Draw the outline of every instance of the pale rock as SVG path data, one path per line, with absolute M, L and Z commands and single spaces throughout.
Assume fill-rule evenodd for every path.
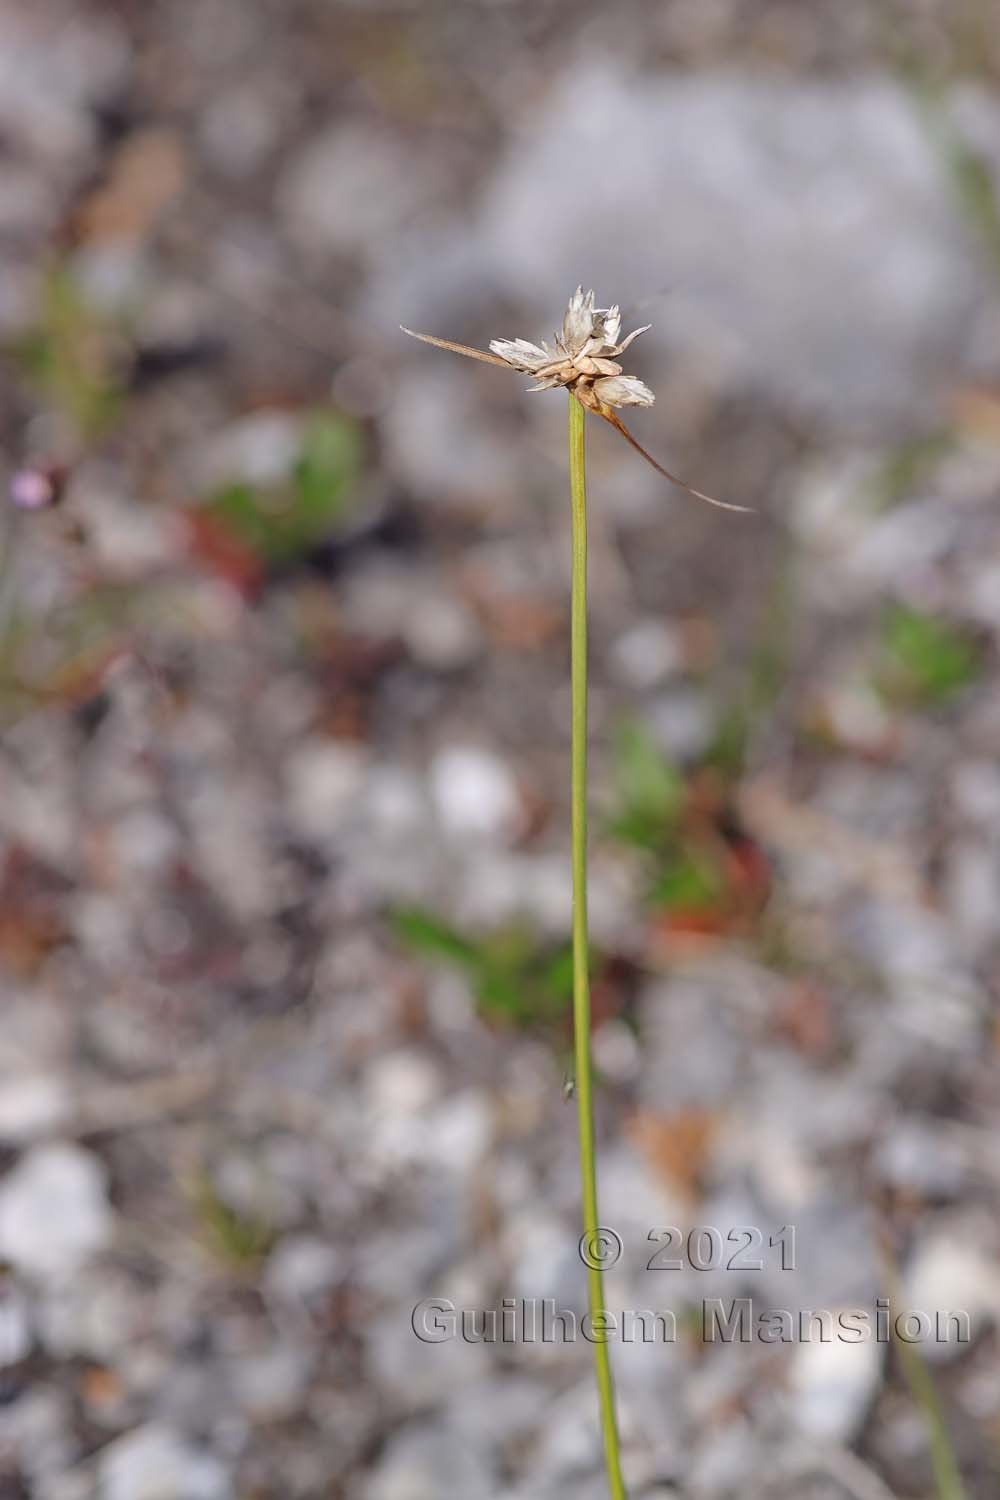
M 27 1356 L 34 1344 L 34 1334 L 28 1301 L 23 1291 L 15 1285 L 3 1284 L 0 1288 L 0 1370 L 17 1364 Z
M 250 76 L 210 97 L 199 122 L 199 136 L 207 156 L 222 173 L 235 180 L 244 180 L 260 169 L 296 110 L 297 91 L 290 80 L 271 74 Z
M 1000 908 L 1000 862 L 994 849 L 976 839 L 956 839 L 948 853 L 945 884 L 947 904 L 959 933 L 966 939 L 972 951 L 979 952 L 990 945 L 996 935 L 997 913 Z
M 561 1219 L 537 1210 L 523 1209 L 508 1216 L 503 1226 L 501 1249 L 510 1268 L 511 1296 L 528 1299 L 553 1298 L 558 1309 L 568 1308 L 579 1315 L 585 1307 L 585 1272 L 578 1254 L 578 1234 Z
M 727 1500 L 742 1493 L 745 1487 L 748 1467 L 756 1456 L 753 1431 L 746 1418 L 737 1416 L 710 1433 L 698 1446 L 691 1458 L 690 1468 L 686 1475 L 687 1489 L 701 1500 Z
M 398 766 L 385 765 L 375 768 L 371 773 L 367 789 L 367 804 L 372 826 L 388 838 L 398 838 L 415 833 L 425 827 L 429 811 L 420 781 L 411 773 Z
M 78 171 L 94 143 L 97 129 L 93 105 L 122 86 L 127 77 L 129 49 L 125 33 L 110 17 L 76 15 L 70 7 L 61 15 L 58 8 L 33 12 L 10 6 L 0 13 L 0 127 L 15 146 L 42 157 L 53 171 L 70 164 Z
M 535 1459 L 535 1470 L 541 1480 L 559 1477 L 567 1481 L 586 1475 L 600 1464 L 601 1446 L 596 1394 L 590 1381 L 575 1386 L 548 1403 L 541 1414 L 541 1428 Z
M 207 493 L 237 482 L 263 486 L 273 485 L 286 480 L 301 450 L 304 423 L 300 418 L 288 412 L 262 410 L 237 420 L 213 437 L 195 457 L 194 464 L 197 485 Z
M 975 620 L 995 633 L 1000 632 L 1000 561 L 990 560 L 978 568 L 967 590 L 964 602 L 966 608 Z
M 234 1391 L 242 1408 L 253 1421 L 270 1421 L 293 1417 L 301 1410 L 302 1399 L 310 1376 L 310 1359 L 300 1347 L 283 1344 L 260 1353 L 244 1354 L 233 1361 L 231 1375 Z
M 959 815 L 973 825 L 986 825 L 986 829 L 993 831 L 1000 830 L 1000 769 L 991 762 L 978 760 L 961 762 L 953 771 L 951 788 L 953 805 Z
M 365 1137 L 366 1152 L 378 1168 L 391 1170 L 423 1159 L 426 1154 L 429 1128 L 426 1114 L 441 1096 L 443 1085 L 439 1071 L 430 1060 L 414 1049 L 403 1049 L 376 1059 L 369 1067 L 365 1083 L 365 1116 L 369 1123 Z
M 652 617 L 638 621 L 616 639 L 612 647 L 612 660 L 621 678 L 630 686 L 640 691 L 657 686 L 666 678 L 678 672 L 684 666 L 684 651 L 679 632 L 665 621 Z
M 135 1343 L 148 1309 L 134 1283 L 122 1273 L 101 1266 L 82 1269 L 68 1279 L 49 1283 L 40 1302 L 37 1318 L 40 1343 L 52 1358 L 65 1361 L 80 1358 L 114 1364 L 121 1353 Z
M 938 1314 L 961 1312 L 968 1314 L 971 1340 L 977 1337 L 1000 1317 L 1000 1274 L 995 1255 L 982 1247 L 974 1225 L 968 1225 L 963 1233 L 959 1225 L 951 1229 L 932 1230 L 917 1246 L 904 1275 L 904 1293 L 899 1311 L 913 1310 L 927 1313 L 932 1325 L 930 1336 L 921 1340 L 918 1347 L 921 1356 L 935 1362 L 946 1362 L 960 1357 L 970 1346 L 959 1339 L 955 1325 L 947 1318 L 942 1319 L 941 1330 L 937 1326 Z
M 84 469 L 82 477 L 74 482 L 74 504 L 79 510 L 96 563 L 116 576 L 139 580 L 179 552 L 182 540 L 176 518 L 172 512 L 156 507 L 137 503 L 135 497 L 116 492 L 121 480 L 117 472 L 96 466 Z
M 0 1077 L 0 1141 L 12 1145 L 19 1145 L 57 1130 L 71 1114 L 72 1103 L 67 1083 L 61 1076 L 51 1073 L 25 1073 L 19 1076 Z
M 16 1400 L 0 1405 L 0 1449 L 5 1455 L 16 1453 L 29 1484 L 28 1491 L 32 1496 L 39 1494 L 42 1485 L 66 1470 L 80 1458 L 78 1438 L 73 1434 L 73 1420 L 69 1394 L 53 1385 L 33 1381 Z
M 308 1235 L 287 1235 L 282 1238 L 271 1252 L 264 1270 L 264 1281 L 270 1293 L 276 1298 L 294 1303 L 305 1303 L 329 1291 L 336 1283 L 344 1271 L 343 1259 L 336 1247 L 321 1239 Z
M 370 1065 L 366 1079 L 367 1103 L 372 1114 L 386 1118 L 409 1118 L 430 1107 L 441 1096 L 443 1085 L 439 1070 L 430 1059 L 415 1049 L 400 1049 L 378 1058 Z
M 794 1344 L 788 1376 L 791 1418 L 794 1426 L 810 1438 L 837 1443 L 850 1443 L 859 1430 L 880 1384 L 883 1347 L 871 1336 L 854 1343 L 835 1337 L 828 1342 L 814 1338 Z M 841 1310 L 832 1310 L 835 1320 Z
M 464 1176 L 473 1170 L 481 1161 L 489 1148 L 493 1134 L 492 1112 L 488 1098 L 480 1089 L 467 1088 L 444 1099 L 430 1114 L 427 1120 L 426 1146 L 430 1162 Z
M 404 1428 L 391 1438 L 362 1490 L 363 1500 L 440 1500 L 443 1494 L 453 1494 L 465 1500 L 494 1500 L 497 1487 L 497 1477 L 482 1451 L 455 1433 L 438 1430 L 423 1422 L 418 1426 Z
M 662 749 L 672 758 L 682 761 L 689 761 L 703 752 L 709 744 L 714 730 L 714 712 L 704 692 L 692 687 L 677 687 L 660 693 L 647 708 L 649 726 Z
M 315 739 L 302 744 L 287 760 L 285 770 L 289 814 L 296 828 L 304 837 L 321 841 L 336 833 L 345 820 L 354 814 L 368 773 L 368 756 L 358 745 Z
M 190 1445 L 168 1427 L 150 1422 L 122 1436 L 101 1451 L 97 1459 L 100 1500 L 229 1500 L 233 1492 L 229 1476 L 220 1461 L 206 1451 Z
M 468 507 L 472 501 L 509 514 L 520 510 L 524 502 L 518 482 L 518 448 L 494 412 L 492 421 L 484 421 L 484 404 L 489 398 L 480 383 L 461 371 L 461 359 L 429 361 L 421 355 L 418 366 L 403 371 L 394 382 L 392 398 L 383 415 L 384 440 L 390 463 L 430 505 Z
M 24 1273 L 44 1279 L 71 1275 L 109 1242 L 112 1231 L 112 1211 L 108 1201 L 107 1171 L 97 1157 L 80 1147 L 63 1142 L 34 1146 L 0 1182 L 0 1254 Z
M 592 1039 L 592 1052 L 594 1063 L 600 1073 L 616 1083 L 626 1083 L 638 1075 L 641 1065 L 641 1053 L 639 1043 L 633 1030 L 623 1022 L 612 1020 L 603 1024 L 594 1031 Z
M 916 584 L 929 575 L 955 545 L 958 521 L 954 505 L 943 506 L 938 498 L 925 501 L 914 501 L 893 507 L 873 520 L 860 532 L 854 546 L 841 561 L 839 572 L 849 583 L 856 582 L 876 598 L 903 577 Z
M 178 852 L 180 840 L 176 827 L 166 818 L 151 807 L 134 807 L 119 818 L 113 828 L 113 849 L 117 859 L 117 874 L 123 884 L 161 874 L 168 863 Z
M 425 594 L 415 600 L 404 622 L 404 638 L 415 659 L 429 669 L 444 672 L 458 670 L 474 661 L 482 648 L 482 636 L 475 618 L 461 601 L 444 593 Z
M 515 831 L 521 814 L 521 803 L 516 783 L 506 765 L 491 751 L 472 745 L 450 745 L 437 752 L 430 769 L 431 790 L 443 825 L 448 832 L 456 836 L 491 840 L 506 839 Z
M 968 1184 L 970 1169 L 969 1155 L 960 1141 L 943 1130 L 940 1121 L 914 1116 L 900 1116 L 891 1123 L 876 1146 L 874 1164 L 883 1180 L 896 1187 L 925 1196 L 951 1198 L 957 1197 Z
M 985 271 L 953 205 L 947 175 L 901 84 L 886 76 L 774 79 L 723 69 L 690 75 L 640 77 L 620 58 L 597 52 L 574 61 L 544 94 L 485 194 L 479 227 L 484 259 L 510 297 L 523 297 L 525 285 L 555 303 L 576 280 L 580 245 L 586 237 L 591 276 L 603 285 L 635 288 L 647 295 L 661 284 L 650 264 L 650 245 L 655 244 L 672 292 L 650 309 L 661 345 L 716 369 L 738 387 L 750 383 L 785 406 L 855 424 L 885 422 L 903 411 L 926 410 L 929 388 L 947 392 L 954 382 L 956 350 L 967 370 L 984 346 L 976 321 L 987 295 Z M 604 234 L 574 197 L 575 162 L 580 155 L 604 185 Z M 1000 153 L 1000 116 L 981 93 L 981 148 Z M 582 97 L 592 104 L 571 132 L 564 127 Z M 873 236 L 884 252 L 873 260 L 864 253 L 864 236 Z M 523 235 L 525 223 L 543 226 L 542 237 Z M 434 246 L 427 245 L 425 263 L 434 266 Z M 545 285 L 539 284 L 538 265 L 548 267 Z
M 286 169 L 278 188 L 279 210 L 299 240 L 310 247 L 347 254 L 370 253 L 425 205 L 428 180 L 426 153 L 415 154 L 404 137 L 359 122 L 333 126 L 325 133 L 312 139 Z
M 502 1380 L 490 1378 L 468 1384 L 454 1393 L 445 1415 L 446 1421 L 479 1445 L 499 1448 L 528 1439 L 537 1429 L 540 1415 L 550 1398 L 550 1393 L 542 1382 L 528 1376 L 506 1371 Z

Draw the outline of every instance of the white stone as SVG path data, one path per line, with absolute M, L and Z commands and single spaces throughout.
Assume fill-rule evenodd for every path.
M 967 761 L 959 765 L 953 773 L 952 786 L 952 797 L 956 812 L 973 824 L 983 824 L 1000 829 L 1000 770 L 990 761 Z
M 414 657 L 432 670 L 453 671 L 470 663 L 478 654 L 482 643 L 480 630 L 474 617 L 462 602 L 445 594 L 426 594 L 417 601 L 404 622 L 405 640 Z
M 163 565 L 164 558 L 178 552 L 181 539 L 175 516 L 136 502 L 132 495 L 116 493 L 121 477 L 112 470 L 106 471 L 95 466 L 87 475 L 86 484 L 74 485 L 74 504 L 78 507 L 95 560 L 118 576 L 136 577 L 146 575 L 150 569 Z
M 427 1148 L 431 1162 L 461 1174 L 469 1173 L 481 1160 L 488 1150 L 493 1134 L 492 1112 L 488 1100 L 479 1089 L 467 1088 L 445 1099 L 433 1112 L 427 1122 Z
M 372 1113 L 385 1117 L 414 1115 L 427 1108 L 441 1096 L 442 1084 L 440 1073 L 431 1060 L 415 1049 L 400 1049 L 376 1059 L 369 1067 L 366 1080 L 368 1105 Z
M 320 1239 L 305 1235 L 290 1235 L 282 1238 L 272 1252 L 265 1267 L 264 1280 L 271 1294 L 282 1299 L 301 1302 L 323 1293 L 333 1286 L 343 1271 L 342 1258 L 335 1247 Z
M 443 1494 L 459 1495 L 462 1500 L 493 1500 L 496 1490 L 496 1477 L 482 1452 L 454 1433 L 437 1431 L 423 1423 L 419 1426 L 404 1429 L 391 1438 L 362 1492 L 363 1500 L 440 1500 Z
M 0 1370 L 18 1363 L 31 1351 L 34 1338 L 27 1300 L 22 1291 L 15 1286 L 4 1286 L 0 1293 Z
M 828 1342 L 820 1341 L 818 1337 L 795 1343 L 789 1375 L 792 1420 L 799 1430 L 810 1437 L 836 1443 L 848 1443 L 860 1428 L 881 1379 L 882 1347 L 872 1335 L 854 1344 L 835 1337 Z M 835 1320 L 840 1310 L 832 1309 Z
M 432 792 L 443 824 L 448 831 L 456 835 L 495 839 L 507 837 L 515 830 L 521 809 L 517 786 L 507 767 L 497 756 L 480 747 L 454 745 L 442 749 L 435 757 L 430 770 Z
M 0 1079 L 0 1141 L 10 1144 L 21 1144 L 57 1129 L 68 1117 L 71 1111 L 71 1100 L 66 1082 L 58 1075 L 45 1073 L 28 1074 Z
M 151 1422 L 120 1437 L 102 1451 L 98 1457 L 99 1492 L 102 1500 L 229 1500 L 233 1488 L 225 1469 L 214 1456 L 185 1442 L 169 1428 Z
M 538 1474 L 543 1478 L 558 1478 L 569 1480 L 586 1474 L 600 1463 L 601 1448 L 596 1396 L 592 1384 L 588 1381 L 572 1388 L 548 1403 L 544 1410 L 536 1458 Z
M 133 1347 L 148 1314 L 147 1304 L 133 1280 L 125 1274 L 101 1265 L 79 1271 L 71 1277 L 48 1283 L 39 1302 L 37 1318 L 39 1340 L 49 1357 L 62 1361 L 81 1357 L 113 1365 L 124 1350 Z
M 427 152 L 416 157 L 403 136 L 358 123 L 333 126 L 327 133 L 311 140 L 290 165 L 279 185 L 280 214 L 303 243 L 345 253 L 365 252 L 371 257 L 386 238 L 424 204 L 427 181 Z
M 369 1067 L 365 1093 L 367 1125 L 364 1136 L 366 1152 L 377 1168 L 390 1170 L 424 1160 L 427 1152 L 429 1128 L 426 1113 L 441 1096 L 442 1084 L 438 1070 L 429 1060 L 414 1049 L 399 1051 L 378 1059 Z
M 232 1362 L 233 1387 L 241 1406 L 252 1419 L 259 1421 L 274 1420 L 294 1416 L 300 1408 L 310 1371 L 309 1357 L 303 1349 L 285 1344 L 254 1354 L 243 1354 Z
M 968 1314 L 971 1338 L 975 1338 L 1000 1317 L 1000 1273 L 995 1256 L 979 1246 L 973 1238 L 974 1226 L 970 1225 L 963 1234 L 957 1229 L 935 1232 L 918 1245 L 904 1277 L 903 1309 L 928 1313 L 932 1323 L 931 1335 L 917 1345 L 920 1355 L 932 1361 L 944 1362 L 961 1356 L 969 1346 L 958 1339 L 956 1327 L 943 1317 L 938 1337 L 938 1315 L 957 1311 Z
M 368 809 L 372 823 L 380 832 L 390 837 L 411 834 L 421 828 L 429 820 L 429 809 L 420 783 L 416 777 L 399 767 L 387 765 L 373 770 L 367 790 Z
M 984 274 L 950 198 L 948 178 L 901 85 L 887 77 L 777 81 L 723 70 L 687 77 L 638 79 L 623 60 L 597 55 L 571 64 L 549 89 L 485 194 L 479 229 L 483 256 L 508 294 L 522 299 L 527 285 L 554 301 L 578 280 L 579 247 L 586 234 L 591 275 L 614 297 L 650 295 L 661 284 L 650 264 L 654 243 L 672 293 L 648 308 L 658 342 L 765 390 L 795 409 L 872 421 L 921 404 L 935 381 L 945 391 L 954 379 L 954 349 L 974 360 L 975 312 L 985 295 Z M 589 219 L 573 188 L 578 153 L 604 187 L 605 233 Z M 1000 117 L 982 101 L 990 153 L 1000 150 Z M 582 97 L 591 105 L 570 133 L 563 127 Z M 435 248 L 427 244 L 424 263 L 444 275 Z M 884 254 L 866 258 L 863 241 L 873 234 Z M 539 286 L 538 264 L 545 263 L 552 283 Z M 440 237 L 455 238 L 454 226 L 445 224 Z M 629 163 L 640 163 L 643 189 Z M 540 233 L 524 235 L 526 222 Z
M 664 621 L 656 618 L 647 618 L 636 623 L 616 639 L 612 648 L 612 659 L 622 679 L 633 687 L 640 690 L 655 686 L 683 667 L 684 655 L 679 632 Z
M 1000 862 L 994 849 L 976 839 L 957 839 L 948 852 L 945 883 L 947 905 L 958 931 L 976 953 L 987 946 L 995 939 L 997 914 L 1000 907 Z
M 179 838 L 177 830 L 170 821 L 151 808 L 135 807 L 119 818 L 113 829 L 113 846 L 117 856 L 120 876 L 126 880 L 159 874 L 174 856 L 178 848 Z
M 703 752 L 710 742 L 714 727 L 713 708 L 704 693 L 697 688 L 677 687 L 659 694 L 648 710 L 649 725 L 662 748 L 672 758 L 688 760 Z
M 107 1171 L 95 1155 L 75 1145 L 56 1143 L 33 1147 L 0 1183 L 0 1255 L 26 1274 L 44 1278 L 72 1275 L 85 1261 L 108 1243 L 112 1230 L 112 1213 L 107 1197 Z
M 594 1063 L 603 1075 L 617 1083 L 627 1082 L 637 1076 L 641 1062 L 641 1053 L 634 1031 L 622 1021 L 611 1020 L 602 1024 L 592 1035 L 592 1050 Z
M 282 411 L 259 411 L 232 423 L 211 440 L 195 459 L 196 476 L 199 487 L 208 492 L 237 481 L 262 486 L 279 483 L 287 477 L 301 450 L 302 438 L 302 422 L 298 417 Z
M 319 840 L 333 833 L 346 814 L 354 809 L 367 775 L 368 757 L 361 747 L 352 744 L 316 739 L 305 743 L 289 757 L 285 768 L 289 813 L 297 829 L 307 837 Z
M 899 1116 L 887 1129 L 875 1151 L 876 1168 L 884 1180 L 895 1186 L 927 1196 L 958 1198 L 969 1183 L 970 1155 L 961 1139 L 944 1131 L 939 1120 L 917 1116 Z
M 278 140 L 295 108 L 296 92 L 291 80 L 276 74 L 263 73 L 243 79 L 232 87 L 209 98 L 200 121 L 199 136 L 207 156 L 226 175 L 235 179 L 245 179 L 260 169 L 267 156 Z

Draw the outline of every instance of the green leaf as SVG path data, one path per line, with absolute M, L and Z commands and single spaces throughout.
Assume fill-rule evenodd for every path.
M 942 619 L 902 606 L 897 606 L 888 613 L 883 626 L 883 645 L 887 663 L 882 685 L 887 696 L 921 705 L 933 705 L 945 702 L 957 692 L 975 681 L 980 669 L 980 654 L 973 640 L 965 633 Z
M 676 858 L 667 864 L 653 884 L 651 892 L 651 904 L 670 910 L 698 910 L 713 906 L 724 892 L 725 882 L 720 872 L 706 859 L 681 850 Z
M 480 936 L 466 936 L 436 914 L 419 907 L 400 908 L 390 914 L 396 937 L 426 957 L 452 963 L 467 975 L 480 1013 L 522 1026 L 555 1021 L 567 1011 L 572 999 L 572 953 L 569 943 L 554 948 L 524 926 L 507 927 Z
M 445 921 L 423 907 L 398 908 L 391 913 L 391 921 L 397 936 L 411 947 L 431 957 L 443 958 L 465 966 L 475 966 L 479 962 L 480 950 Z
M 108 428 L 120 407 L 121 392 L 113 368 L 113 331 L 110 321 L 88 304 L 71 274 L 60 264 L 48 273 L 42 291 L 39 323 L 18 341 L 13 351 L 29 381 L 67 417 L 82 438 L 93 438 Z
M 311 520 L 320 531 L 340 515 L 359 474 L 361 462 L 360 434 L 355 423 L 343 417 L 329 414 L 319 414 L 308 424 L 301 453 L 292 473 L 297 512 L 304 523 Z
M 316 415 L 307 426 L 299 455 L 287 485 L 265 489 L 241 481 L 225 487 L 209 502 L 208 511 L 258 555 L 275 563 L 302 555 L 328 538 L 349 504 L 361 471 L 361 437 L 355 422 L 330 413 Z
M 682 809 L 684 798 L 684 782 L 679 772 L 664 755 L 645 726 L 635 723 L 625 726 L 619 733 L 615 749 L 615 771 L 618 808 L 612 823 L 612 832 L 621 840 L 647 850 L 658 848 L 675 825 Z

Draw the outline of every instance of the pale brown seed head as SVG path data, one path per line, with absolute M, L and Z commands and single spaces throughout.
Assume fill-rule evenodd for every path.
M 711 504 L 730 510 L 747 509 L 722 502 L 694 489 L 665 469 L 640 445 L 616 413 L 621 406 L 652 406 L 656 397 L 640 379 L 625 374 L 617 359 L 650 324 L 636 329 L 620 342 L 621 314 L 617 304 L 607 309 L 595 308 L 593 290 L 584 293 L 580 285 L 570 298 L 560 332 L 554 335 L 552 347 L 519 338 L 492 340 L 488 352 L 403 328 L 412 337 L 473 359 L 518 370 L 534 377 L 533 393 L 563 387 L 583 406 L 612 425 L 647 462 L 674 485 Z

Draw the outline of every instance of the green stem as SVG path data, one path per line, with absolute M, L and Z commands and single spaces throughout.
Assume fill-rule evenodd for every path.
M 573 909 L 573 999 L 576 1090 L 582 1194 L 583 1246 L 597 1247 L 598 1219 L 592 1093 L 590 999 L 587 888 L 587 540 L 584 407 L 569 394 L 569 452 L 572 507 L 571 682 L 572 705 L 572 777 L 571 800 Z M 626 1500 L 620 1465 L 613 1381 L 607 1340 L 595 1336 L 594 1353 L 606 1467 L 611 1500 Z M 602 1271 L 590 1263 L 587 1268 L 589 1314 L 594 1335 L 605 1329 Z

